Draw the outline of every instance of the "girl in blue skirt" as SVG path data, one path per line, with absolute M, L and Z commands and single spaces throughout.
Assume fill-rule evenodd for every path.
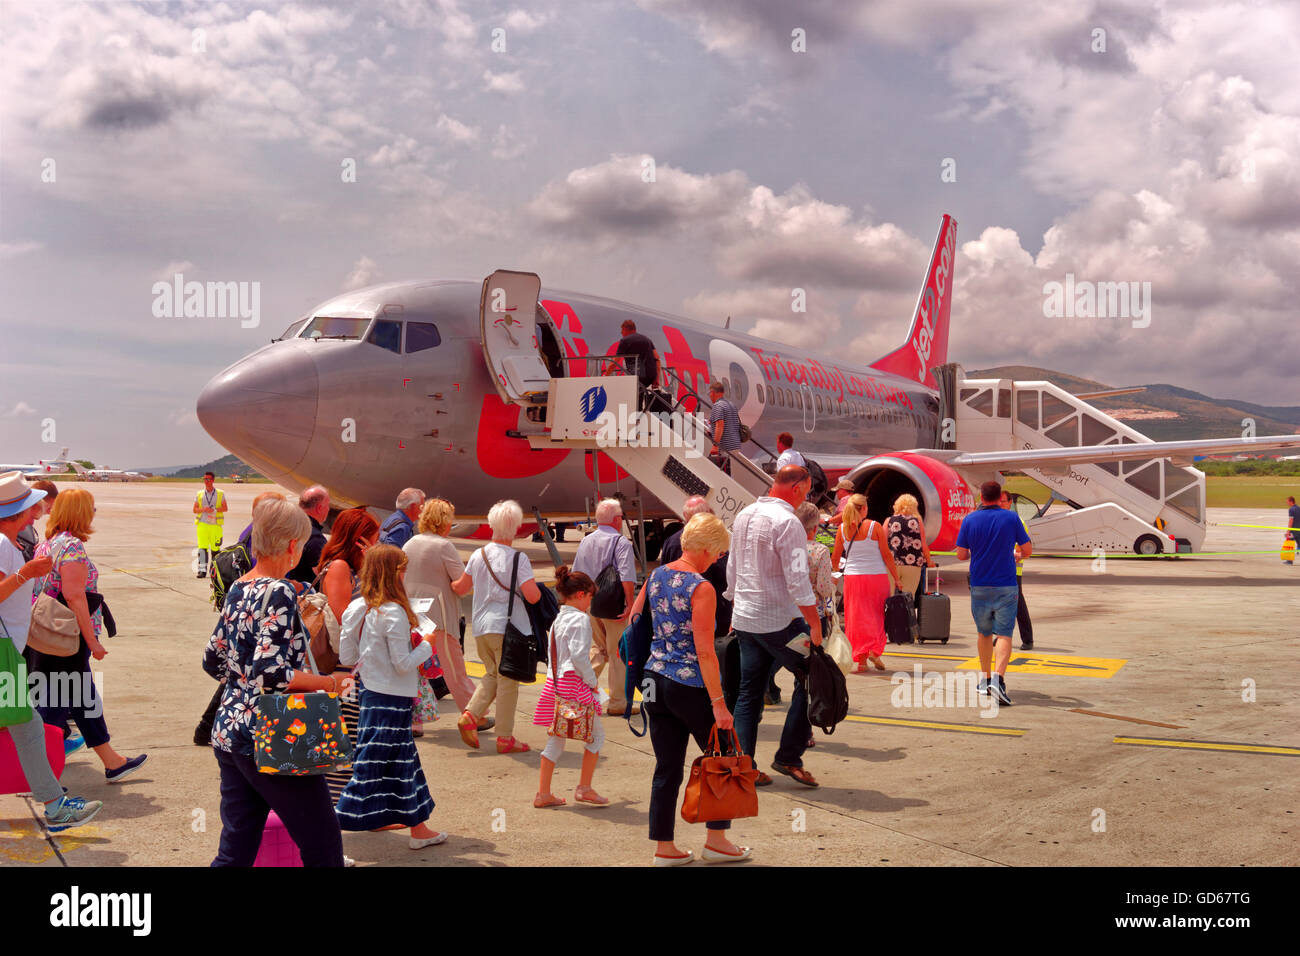
M 401 548 L 379 544 L 366 552 L 360 574 L 360 596 L 347 607 L 341 622 L 340 663 L 344 666 L 356 665 L 360 703 L 352 777 L 338 801 L 337 812 L 341 828 L 348 832 L 410 827 L 410 848 L 414 850 L 443 843 L 448 836 L 426 826 L 434 805 L 418 757 L 411 729 L 413 704 L 418 694 L 419 666 L 432 658 L 436 637 L 431 633 L 413 647 L 412 632 L 417 623 L 403 584 L 407 558 Z

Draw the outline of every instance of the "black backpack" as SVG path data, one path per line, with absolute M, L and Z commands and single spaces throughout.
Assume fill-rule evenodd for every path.
M 231 584 L 250 570 L 254 563 L 245 547 L 241 544 L 237 543 L 220 551 L 211 559 L 209 571 L 212 593 L 211 599 L 214 609 L 218 611 L 222 608 L 228 590 Z
M 829 489 L 827 476 L 821 466 L 815 461 L 805 455 L 804 459 L 805 465 L 811 476 L 811 489 L 806 499 L 820 506 Z
M 608 563 L 599 573 L 594 583 L 596 588 L 590 607 L 590 612 L 594 617 L 606 619 L 619 619 L 626 609 L 626 595 L 621 576 L 617 567 L 617 552 L 622 539 L 620 535 L 614 539 Z
M 821 646 L 811 645 L 808 664 L 807 687 L 807 704 L 810 723 L 828 735 L 832 734 L 836 725 L 847 717 L 849 701 L 845 677 L 835 662 Z

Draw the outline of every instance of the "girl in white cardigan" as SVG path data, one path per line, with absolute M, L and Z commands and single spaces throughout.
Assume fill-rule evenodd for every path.
M 555 715 L 555 695 L 557 687 L 561 696 L 569 700 L 597 707 L 592 726 L 592 741 L 585 745 L 579 783 L 574 794 L 576 802 L 600 807 L 609 805 L 609 799 L 598 794 L 592 787 L 592 781 L 605 736 L 594 692 L 598 686 L 598 680 L 590 660 L 592 633 L 588 612 L 596 586 L 587 575 L 562 566 L 556 571 L 556 588 L 561 604 L 551 632 L 555 649 L 533 720 L 534 725 L 552 727 Z M 553 773 L 559 757 L 564 751 L 567 738 L 551 734 L 542 753 L 539 786 L 534 802 L 536 808 L 563 806 L 567 801 L 551 793 Z
M 360 715 L 353 764 L 353 775 L 338 801 L 337 814 L 343 831 L 361 831 L 410 827 L 410 849 L 417 850 L 444 842 L 448 836 L 426 825 L 434 806 L 413 740 L 411 725 L 414 698 L 418 695 L 419 666 L 432 658 L 436 639 L 432 633 L 413 645 L 412 631 L 417 621 L 402 583 L 408 558 L 400 548 L 379 544 L 366 552 L 360 574 L 361 596 L 348 605 L 341 622 L 340 663 L 354 668 L 360 695 Z

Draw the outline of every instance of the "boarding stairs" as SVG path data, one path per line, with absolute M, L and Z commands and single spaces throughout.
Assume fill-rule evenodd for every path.
M 708 422 L 700 415 L 680 409 L 659 414 L 639 411 L 639 388 L 636 376 L 554 377 L 548 382 L 543 414 L 537 426 L 524 433 L 534 448 L 565 447 L 603 452 L 646 490 L 681 517 L 685 501 L 696 494 L 705 498 L 729 529 L 736 513 L 767 492 L 772 480 L 758 465 L 737 450 L 728 454 L 732 473 L 728 475 L 708 457 L 711 442 Z
M 1205 535 L 1205 475 L 1188 462 L 1164 457 L 1060 466 L 1024 467 L 1019 469 L 1052 490 L 1051 498 L 1037 510 L 1018 507 L 1036 549 L 1131 551 L 1141 554 L 1200 551 Z M 969 379 L 958 373 L 955 427 L 958 444 L 963 452 L 995 452 L 1009 449 L 1050 449 L 1100 445 L 1149 443 L 1153 440 L 1050 382 L 1001 379 Z M 1049 511 L 1058 501 L 1067 507 Z

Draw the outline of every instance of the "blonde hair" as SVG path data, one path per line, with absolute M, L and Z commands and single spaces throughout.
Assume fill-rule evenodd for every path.
M 917 499 L 912 494 L 903 494 L 896 499 L 893 506 L 893 513 L 896 515 L 906 515 L 919 517 L 919 511 Z
M 281 495 L 277 497 L 268 497 L 258 503 L 253 510 L 253 527 L 251 537 L 251 545 L 255 558 L 274 557 L 285 553 L 292 540 L 304 545 L 312 533 L 310 520 L 297 504 L 289 501 Z
M 46 523 L 46 538 L 51 539 L 61 532 L 66 532 L 84 543 L 94 531 L 91 526 L 95 509 L 93 495 L 85 489 L 74 488 L 63 492 L 56 498 Z
M 360 592 L 368 608 L 376 608 L 387 602 L 397 603 L 403 610 L 411 627 L 417 627 L 417 622 L 399 573 L 407 567 L 408 559 L 403 550 L 393 545 L 379 544 L 366 551 L 359 576 Z
M 868 504 L 867 498 L 861 494 L 854 494 L 849 496 L 842 513 L 842 530 L 851 525 L 858 526 L 866 516 Z
M 434 498 L 426 501 L 422 507 L 418 520 L 418 532 L 441 535 L 449 530 L 455 514 L 454 507 L 450 502 L 440 498 Z
M 702 513 L 694 516 L 687 522 L 681 534 L 680 542 L 683 553 L 691 551 L 705 551 L 720 554 L 726 552 L 730 545 L 730 535 L 721 519 L 712 514 Z

